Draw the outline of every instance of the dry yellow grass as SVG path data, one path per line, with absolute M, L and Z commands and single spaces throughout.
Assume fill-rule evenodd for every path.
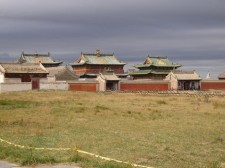
M 109 157 L 122 160 L 155 167 L 218 167 L 225 162 L 225 97 L 215 97 L 211 98 L 203 97 L 198 97 L 155 95 L 147 95 L 124 93 L 94 93 L 61 91 L 32 91 L 26 92 L 5 93 L 0 95 L 0 137 L 19 144 L 40 147 L 71 147 L 76 146 L 83 150 Z M 0 144 L 1 149 L 0 156 L 2 158 L 15 159 L 19 161 L 23 159 L 21 155 L 17 156 L 15 149 L 7 147 L 3 144 Z M 59 158 L 54 152 L 46 155 L 46 157 L 50 156 L 60 162 L 68 161 L 68 153 L 62 153 Z M 83 167 L 100 167 L 99 165 L 88 163 L 81 163 Z M 39 153 L 32 154 L 38 157 L 43 154 Z M 12 150 L 12 156 L 5 151 Z

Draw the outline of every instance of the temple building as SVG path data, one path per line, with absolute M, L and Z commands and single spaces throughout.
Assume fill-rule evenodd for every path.
M 182 65 L 171 62 L 167 57 L 159 57 L 147 56 L 147 57 L 143 63 L 133 66 L 139 70 L 129 72 L 131 73 L 128 74 L 134 78 L 132 79 L 153 79 L 160 80 L 165 78 L 171 71 L 181 67 L 181 66 Z
M 33 78 L 38 79 L 47 79 L 48 72 L 42 64 L 38 63 L 26 63 L 22 64 L 18 63 L 0 63 L 0 83 L 16 83 L 27 82 L 31 82 Z
M 115 53 L 111 54 L 100 53 L 100 49 L 99 51 L 97 48 L 96 53 L 81 53 L 80 57 L 75 62 L 70 64 L 72 66 L 74 73 L 80 76 L 80 78 L 97 78 L 97 77 L 100 73 L 107 72 L 113 72 L 116 76 L 121 77 L 126 77 L 127 75 L 128 74 L 124 73 L 124 69 L 123 69 L 126 63 L 122 62 L 123 61 L 118 60 L 114 54 Z
M 63 63 L 61 61 L 57 61 L 52 58 L 50 54 L 51 53 L 45 54 L 40 54 L 36 53 L 32 54 L 26 54 L 23 52 L 22 51 L 20 59 L 17 61 L 20 63 L 40 63 L 45 67 L 54 67 L 58 66 Z

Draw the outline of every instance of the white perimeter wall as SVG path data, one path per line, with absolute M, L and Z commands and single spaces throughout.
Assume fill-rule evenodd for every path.
M 0 93 L 7 92 L 21 91 L 32 90 L 32 86 L 31 82 L 26 82 L 21 83 L 0 83 Z M 69 86 L 68 83 L 64 82 L 58 82 L 60 83 L 56 82 L 58 83 L 40 83 L 40 90 L 68 90 Z
M 6 92 L 21 91 L 30 90 L 32 89 L 31 84 L 32 83 L 0 83 L 0 93 Z
M 69 86 L 68 83 L 64 82 L 54 82 L 52 83 L 40 83 L 40 90 L 68 90 Z

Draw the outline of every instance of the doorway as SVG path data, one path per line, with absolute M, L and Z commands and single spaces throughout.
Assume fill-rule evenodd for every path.
M 186 82 L 188 81 L 184 82 L 184 90 L 189 90 L 190 88 L 190 82 Z
M 108 90 L 113 91 L 118 90 L 118 81 L 107 81 L 106 84 L 106 90 Z
M 40 89 L 40 80 L 38 79 L 32 79 L 32 90 L 36 90 Z

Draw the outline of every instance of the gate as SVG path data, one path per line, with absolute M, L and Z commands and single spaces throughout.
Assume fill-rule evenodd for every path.
M 40 89 L 40 79 L 38 78 L 39 79 L 35 78 L 36 79 L 32 78 L 32 90 L 35 90 Z

